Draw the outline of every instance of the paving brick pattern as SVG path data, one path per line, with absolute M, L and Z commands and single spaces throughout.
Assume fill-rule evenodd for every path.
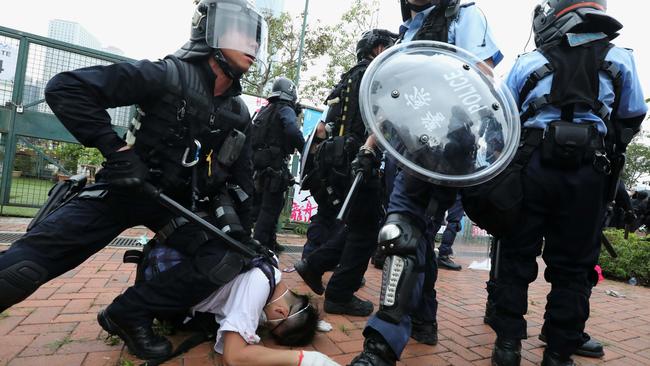
M 20 366 L 29 365 L 63 366 L 136 365 L 141 363 L 128 353 L 121 342 L 108 338 L 95 321 L 96 312 L 111 302 L 114 297 L 126 289 L 134 281 L 134 265 L 120 263 L 124 249 L 106 248 L 90 258 L 77 268 L 44 285 L 26 300 L 0 315 L 0 365 Z M 461 272 L 440 271 L 437 286 L 440 305 L 438 315 L 440 342 L 435 346 L 427 346 L 411 341 L 406 348 L 399 364 L 409 366 L 434 365 L 489 365 L 494 333 L 482 321 L 485 299 L 484 283 L 487 279 L 487 272 L 464 268 Z M 587 327 L 591 335 L 603 341 L 606 347 L 606 356 L 601 360 L 579 357 L 575 358 L 579 365 L 650 365 L 650 289 L 606 280 L 595 288 L 592 297 L 592 312 Z M 350 361 L 362 348 L 363 338 L 362 331 L 367 318 L 324 314 L 324 318 L 334 326 L 331 332 L 318 334 L 315 340 L 307 349 L 314 349 L 327 354 L 343 365 Z M 523 342 L 522 365 L 535 365 L 540 363 L 543 350 L 542 344 L 537 338 L 540 330 L 548 286 L 541 278 L 531 285 L 527 318 L 529 339 Z M 212 350 L 212 344 L 205 343 L 164 365 L 221 365 L 221 360 Z M 366 274 L 367 285 L 357 293 L 362 298 L 373 301 L 377 307 L 381 272 L 371 267 Z M 0 219 L 0 231 L 24 231 L 25 220 L 13 219 Z M 294 272 L 283 275 L 289 285 L 303 292 L 308 290 Z M 298 259 L 299 254 L 286 254 L 281 256 L 281 267 L 285 268 Z M 625 297 L 613 297 L 606 294 L 606 290 L 613 290 Z M 185 335 L 175 335 L 171 340 L 176 344 L 183 340 Z M 285 242 L 300 243 L 300 238 L 281 238 Z M 460 258 L 456 261 L 467 267 L 471 259 Z M 142 235 L 146 230 L 137 228 L 132 236 Z M 276 347 L 271 340 L 263 340 L 266 345 Z M 316 297 L 317 302 L 322 308 L 322 297 Z M 540 262 L 540 274 L 544 266 Z

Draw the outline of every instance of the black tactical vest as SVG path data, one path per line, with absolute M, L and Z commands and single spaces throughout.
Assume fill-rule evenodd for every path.
M 571 47 L 563 40 L 542 46 L 537 50 L 546 57 L 549 62 L 536 70 L 528 77 L 520 92 L 519 105 L 523 105 L 528 95 L 536 86 L 541 79 L 553 73 L 553 81 L 550 93 L 542 96 L 530 102 L 528 108 L 521 115 L 522 123 L 531 118 L 547 105 L 552 105 L 562 110 L 562 119 L 569 122 L 573 122 L 573 111 L 576 105 L 588 106 L 593 112 L 607 124 L 609 120 L 610 113 L 606 106 L 599 100 L 599 72 L 602 71 L 612 79 L 615 95 L 614 112 L 617 108 L 621 87 L 621 72 L 615 64 L 605 61 L 605 57 L 613 46 L 607 38 L 577 46 Z
M 366 133 L 366 129 L 361 116 L 359 105 L 359 85 L 364 74 L 371 60 L 363 59 L 347 72 L 342 75 L 339 82 L 327 98 L 325 103 L 331 105 L 327 117 L 327 122 L 334 122 L 334 135 L 352 136 L 361 144 L 365 141 Z M 338 98 L 338 103 L 331 102 Z
M 286 140 L 284 137 L 284 127 L 279 117 L 279 110 L 289 104 L 277 102 L 273 102 L 262 108 L 254 119 L 251 131 L 251 139 L 253 151 L 265 150 L 272 147 L 280 150 L 280 154 L 283 158 L 287 155 Z
M 448 8 L 444 8 L 439 6 L 432 10 L 428 17 L 424 21 L 421 27 L 415 35 L 412 40 L 428 40 L 448 43 L 449 26 L 458 16 L 460 8 L 468 7 L 474 5 L 474 3 L 467 3 L 453 9 L 455 11 L 448 11 Z
M 183 195 L 189 192 L 192 168 L 181 165 L 185 154 L 187 162 L 198 158 L 197 168 L 205 176 L 208 170 L 206 159 L 211 153 L 215 154 L 233 128 L 245 133 L 251 120 L 247 107 L 240 97 L 213 97 L 213 85 L 209 85 L 204 74 L 198 65 L 170 57 L 163 60 L 167 65 L 165 79 L 166 94 L 150 103 L 144 103 L 139 106 L 138 126 L 131 125 L 130 129 L 136 139 L 134 145 L 136 151 L 152 170 L 152 182 L 173 195 Z M 201 146 L 197 154 L 197 145 L 194 140 L 198 141 Z

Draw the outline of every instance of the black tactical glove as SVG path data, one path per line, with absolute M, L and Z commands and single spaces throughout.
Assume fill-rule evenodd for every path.
M 127 150 L 117 151 L 109 154 L 106 161 L 102 163 L 103 169 L 108 181 L 109 185 L 117 187 L 138 187 L 144 184 L 148 176 L 149 168 L 136 153 L 132 148 Z
M 371 149 L 364 146 L 359 151 L 354 159 L 351 164 L 352 171 L 355 176 L 359 173 L 363 173 L 364 180 L 377 176 L 380 163 L 376 153 Z

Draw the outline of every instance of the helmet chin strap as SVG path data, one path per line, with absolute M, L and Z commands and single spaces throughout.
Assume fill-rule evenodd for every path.
M 226 75 L 233 80 L 238 80 L 242 77 L 243 73 L 235 70 L 228 62 L 220 49 L 216 49 L 215 52 L 214 57 L 217 63 Z

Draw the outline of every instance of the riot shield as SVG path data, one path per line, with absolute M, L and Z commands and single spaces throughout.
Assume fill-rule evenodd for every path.
M 360 106 L 363 119 L 368 129 L 374 133 L 380 146 L 395 158 L 402 168 L 418 177 L 439 185 L 462 187 L 483 183 L 501 172 L 513 158 L 519 142 L 520 124 L 516 103 L 505 84 L 491 74 L 491 70 L 479 59 L 464 50 L 448 44 L 430 41 L 418 41 L 397 45 L 380 54 L 370 65 L 365 73 L 360 86 Z
M 307 176 L 313 169 L 313 155 L 314 153 L 313 148 L 315 144 L 314 140 L 317 132 L 318 125 L 321 123 L 325 123 L 327 114 L 328 112 L 329 106 L 326 106 L 321 115 L 318 122 L 316 123 L 307 140 L 304 146 L 303 150 L 301 154 L 300 169 L 300 181 L 302 187 L 302 182 L 306 180 Z

